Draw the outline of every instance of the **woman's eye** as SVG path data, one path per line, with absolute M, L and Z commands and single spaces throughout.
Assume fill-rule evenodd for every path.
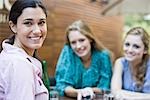
M 139 47 L 140 49 L 140 46 L 135 44 L 134 43 L 133 47 L 138 49 Z
M 24 24 L 30 26 L 28 25 L 32 25 L 32 23 L 30 22 L 24 22 Z
M 129 43 L 125 43 L 125 46 L 129 46 L 130 44 Z
M 39 21 L 39 25 L 41 25 L 41 26 L 45 24 L 46 22 L 45 21 L 41 21 L 40 23 Z
M 74 44 L 77 42 L 73 41 L 69 43 Z
M 80 39 L 79 42 L 84 42 L 85 39 Z

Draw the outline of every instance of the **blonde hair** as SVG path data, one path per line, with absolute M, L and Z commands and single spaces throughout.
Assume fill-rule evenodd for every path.
M 66 44 L 67 44 L 71 45 L 70 44 L 68 36 L 71 30 L 72 31 L 78 31 L 85 36 L 90 40 L 92 41 L 91 44 L 92 49 L 93 47 L 98 50 L 102 50 L 105 49 L 104 45 L 98 40 L 92 32 L 88 25 L 83 21 L 82 20 L 78 20 L 74 22 L 70 25 L 68 27 L 66 30 Z
M 132 29 L 128 31 L 126 36 L 129 35 L 137 35 L 141 36 L 141 40 L 142 40 L 144 45 L 144 49 L 145 49 L 147 53 L 143 55 L 143 58 L 141 63 L 137 65 L 136 69 L 137 67 L 138 69 L 137 70 L 133 70 L 133 71 L 135 74 L 134 73 L 133 77 L 136 81 L 137 86 L 140 88 L 142 88 L 143 85 L 146 72 L 146 68 L 147 62 L 149 58 L 149 42 L 150 42 L 149 38 L 149 34 L 141 27 L 136 27 L 132 28 Z

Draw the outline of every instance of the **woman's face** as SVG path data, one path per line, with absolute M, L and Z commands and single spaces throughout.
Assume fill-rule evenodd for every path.
M 144 48 L 144 45 L 142 39 L 141 41 L 141 36 L 137 35 L 128 35 L 125 40 L 124 43 L 124 44 L 123 48 L 125 57 L 127 60 L 132 62 L 133 61 L 141 61 L 141 60 L 143 56 L 143 54 L 147 53 Z
M 89 57 L 90 55 L 91 57 L 91 47 L 90 40 L 85 36 L 78 31 L 70 31 L 68 36 L 70 44 L 73 50 L 77 55 L 83 59 L 85 59 Z
M 24 49 L 28 52 L 32 52 L 36 49 L 40 48 L 42 45 L 46 37 L 47 31 L 46 16 L 42 9 L 39 7 L 35 8 L 29 7 L 30 8 L 25 8 L 22 13 L 18 18 L 17 20 L 17 24 L 16 25 L 12 25 L 12 27 L 11 28 L 14 33 L 16 33 L 16 37 L 14 45 L 15 45 Z

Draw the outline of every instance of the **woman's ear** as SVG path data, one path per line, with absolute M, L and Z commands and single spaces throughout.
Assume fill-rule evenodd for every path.
M 11 21 L 9 21 L 9 26 L 12 32 L 16 34 L 17 32 L 16 25 Z

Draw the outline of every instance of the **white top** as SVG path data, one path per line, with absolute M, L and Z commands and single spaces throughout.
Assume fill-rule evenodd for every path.
M 36 59 L 30 56 L 22 49 L 14 46 L 4 42 L 7 40 L 3 41 L 2 46 L 3 49 L 1 53 L 0 54 L 0 100 L 40 100 L 38 97 L 38 95 L 42 95 L 47 96 L 42 99 L 41 100 L 48 100 L 48 91 L 44 85 L 41 79 L 42 75 L 42 67 L 40 62 Z M 47 99 L 44 99 L 45 98 Z

